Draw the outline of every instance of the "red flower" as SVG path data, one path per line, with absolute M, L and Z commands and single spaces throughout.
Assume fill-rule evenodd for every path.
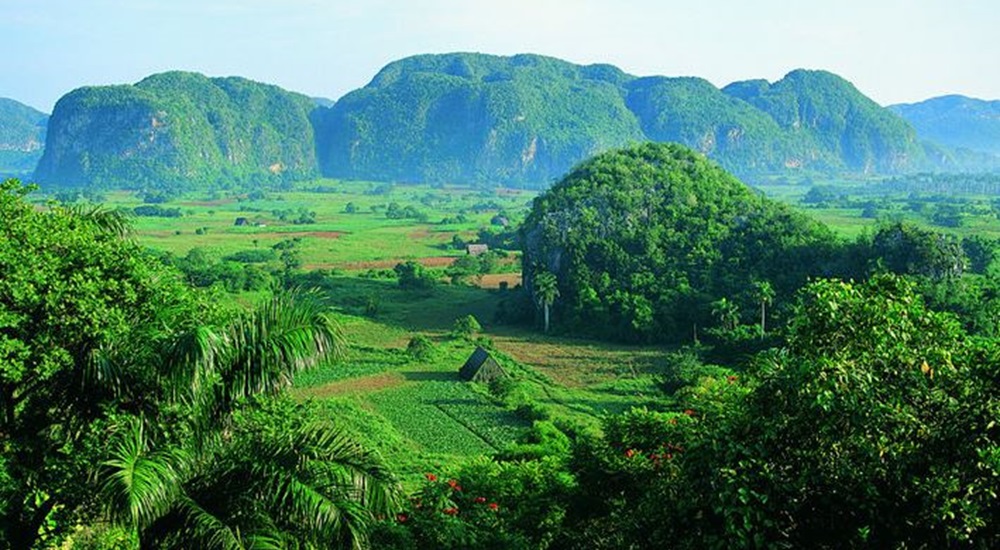
M 673 457 L 674 456 L 670 453 L 668 453 L 665 455 L 668 460 L 671 460 Z
M 462 487 L 460 486 L 456 480 L 452 479 L 447 482 L 448 484 L 453 490 L 458 491 L 462 491 Z
M 692 409 L 686 409 L 684 412 L 685 415 L 691 416 L 695 416 L 696 412 Z
M 403 513 L 399 513 L 396 517 L 397 521 L 401 523 L 405 522 L 409 519 L 407 515 Z
M 481 497 L 476 497 L 474 500 L 475 503 L 481 504 L 486 502 L 486 499 L 487 498 L 479 496 Z
M 437 481 L 437 476 L 431 473 L 426 473 L 425 476 L 428 481 L 433 482 Z
M 635 451 L 633 449 L 629 449 L 625 451 L 625 454 L 626 458 L 630 458 L 630 459 L 635 455 Z
M 458 509 L 454 507 L 449 507 L 451 508 L 445 508 L 443 511 L 444 514 L 451 515 L 457 515 L 458 513 Z
M 491 511 L 497 511 L 499 507 L 497 503 L 493 502 L 495 503 L 491 503 L 488 505 Z
M 730 384 L 735 382 L 737 380 L 737 376 L 735 375 L 729 375 L 727 378 L 727 379 Z

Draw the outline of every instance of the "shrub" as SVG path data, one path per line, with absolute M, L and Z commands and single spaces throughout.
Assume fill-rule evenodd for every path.
M 410 339 L 407 348 L 407 353 L 413 358 L 419 360 L 425 360 L 431 358 L 436 350 L 434 343 L 430 339 L 423 335 L 416 335 Z
M 453 325 L 452 334 L 454 337 L 459 338 L 471 339 L 482 330 L 482 326 L 472 314 L 456 319 Z

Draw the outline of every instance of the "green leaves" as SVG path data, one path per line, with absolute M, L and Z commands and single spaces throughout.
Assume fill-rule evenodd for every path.
M 142 422 L 136 419 L 125 426 L 111 452 L 111 458 L 102 465 L 108 472 L 100 489 L 109 515 L 117 520 L 134 526 L 140 530 L 148 526 L 166 512 L 178 497 L 180 477 L 187 468 L 190 458 L 180 449 L 175 448 L 166 453 L 151 453 Z
M 102 473 L 102 497 L 111 518 L 135 530 L 145 545 L 169 548 L 286 548 L 291 541 L 311 547 L 328 547 L 339 543 L 361 548 L 376 514 L 387 514 L 397 506 L 397 489 L 394 479 L 378 458 L 332 425 L 316 421 L 314 409 L 285 400 L 255 400 L 252 405 L 238 410 L 226 434 L 216 434 L 195 447 L 161 441 L 159 451 L 154 451 L 155 443 L 147 438 L 140 423 L 135 422 L 119 433 L 113 445 L 112 458 L 104 463 Z

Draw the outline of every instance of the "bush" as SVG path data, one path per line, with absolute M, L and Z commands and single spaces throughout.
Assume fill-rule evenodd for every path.
M 278 257 L 274 250 L 266 249 L 252 249 L 237 252 L 223 258 L 224 260 L 242 263 L 264 263 L 277 260 Z
M 419 360 L 426 360 L 432 357 L 436 351 L 436 347 L 430 339 L 422 335 L 416 335 L 410 339 L 407 348 L 407 353 L 413 358 Z
M 474 316 L 470 314 L 455 320 L 452 330 L 452 336 L 458 338 L 471 339 L 482 330 L 482 326 Z
M 661 377 L 661 386 L 665 392 L 672 394 L 684 387 L 694 385 L 703 377 L 724 377 L 734 374 L 730 369 L 709 364 L 704 364 L 696 352 L 688 349 L 667 355 L 667 365 Z
M 410 290 L 430 289 L 434 284 L 434 279 L 422 265 L 412 260 L 405 261 L 407 262 L 397 264 L 394 268 L 398 278 L 398 283 L 400 288 Z

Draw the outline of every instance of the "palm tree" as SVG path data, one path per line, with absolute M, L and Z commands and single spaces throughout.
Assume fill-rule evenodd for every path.
M 273 396 L 291 384 L 294 373 L 340 354 L 343 346 L 339 331 L 314 293 L 280 294 L 260 309 L 241 316 L 220 331 L 199 327 L 172 342 L 169 372 L 164 373 L 174 399 L 188 411 L 188 426 L 177 431 L 191 436 L 176 443 L 176 437 L 155 433 L 149 422 L 133 420 L 119 431 L 110 459 L 101 465 L 101 496 L 111 520 L 132 530 L 144 547 L 207 548 L 285 547 L 292 539 L 321 547 L 362 545 L 373 514 L 387 512 L 396 497 L 396 484 L 379 459 L 333 426 L 301 422 L 284 429 L 247 429 L 245 421 L 234 420 L 234 413 L 246 413 L 240 402 L 260 396 Z M 285 413 L 269 419 L 274 424 L 302 419 L 302 415 Z
M 538 271 L 535 275 L 534 281 L 535 297 L 539 305 L 543 308 L 544 316 L 544 331 L 548 333 L 550 322 L 550 308 L 554 301 L 559 296 L 558 281 L 555 275 L 547 271 Z
M 12 179 L 0 183 L 0 208 L 3 230 L 15 237 L 0 241 L 0 267 L 16 275 L 34 270 L 46 276 L 46 285 L 35 286 L 41 297 L 69 307 L 35 311 L 30 300 L 3 300 L 3 313 L 26 321 L 17 331 L 5 329 L 5 335 L 32 353 L 21 379 L 5 377 L 0 387 L 0 447 L 16 451 L 5 455 L 9 477 L 0 489 L 0 547 L 32 548 L 44 537 L 50 543 L 71 520 L 48 527 L 53 514 L 76 515 L 81 524 L 93 519 L 95 498 L 87 473 L 97 465 L 109 517 L 131 528 L 144 539 L 167 545 L 194 547 L 263 546 L 274 533 L 294 533 L 298 541 L 318 539 L 361 544 L 367 519 L 394 495 L 395 485 L 375 457 L 335 429 L 304 424 L 284 430 L 241 431 L 236 412 L 258 409 L 242 404 L 259 396 L 274 396 L 289 385 L 295 373 L 339 356 L 344 346 L 340 331 L 316 293 L 283 292 L 262 307 L 222 324 L 202 324 L 199 305 L 176 274 L 149 258 L 127 239 L 128 221 L 111 210 L 56 207 L 40 213 L 22 198 L 28 190 Z M 41 268 L 18 260 L 26 252 L 52 259 Z M 304 510 L 313 510 L 312 521 L 298 521 Z M 103 438 L 110 436 L 113 450 L 106 452 Z M 19 280 L 34 281 L 30 277 L 11 277 L 10 288 Z M 293 519 L 267 510 L 301 514 Z
M 755 281 L 753 284 L 753 291 L 754 299 L 760 303 L 760 329 L 761 339 L 765 334 L 766 307 L 772 303 L 775 295 L 774 291 L 769 281 Z
M 367 530 L 377 514 L 386 514 L 393 508 L 396 496 L 394 481 L 379 459 L 336 428 L 318 423 L 299 423 L 286 430 L 261 430 L 238 421 L 227 435 L 220 434 L 196 448 L 171 445 L 156 451 L 139 421 L 126 426 L 115 442 L 111 459 L 104 463 L 100 495 L 111 520 L 132 530 L 143 548 L 202 548 L 206 549 L 311 547 L 316 548 L 348 547 L 357 548 L 365 546 Z
M 718 318 L 724 329 L 731 331 L 735 329 L 739 322 L 739 310 L 737 305 L 724 297 L 711 303 L 712 309 L 712 315 Z

